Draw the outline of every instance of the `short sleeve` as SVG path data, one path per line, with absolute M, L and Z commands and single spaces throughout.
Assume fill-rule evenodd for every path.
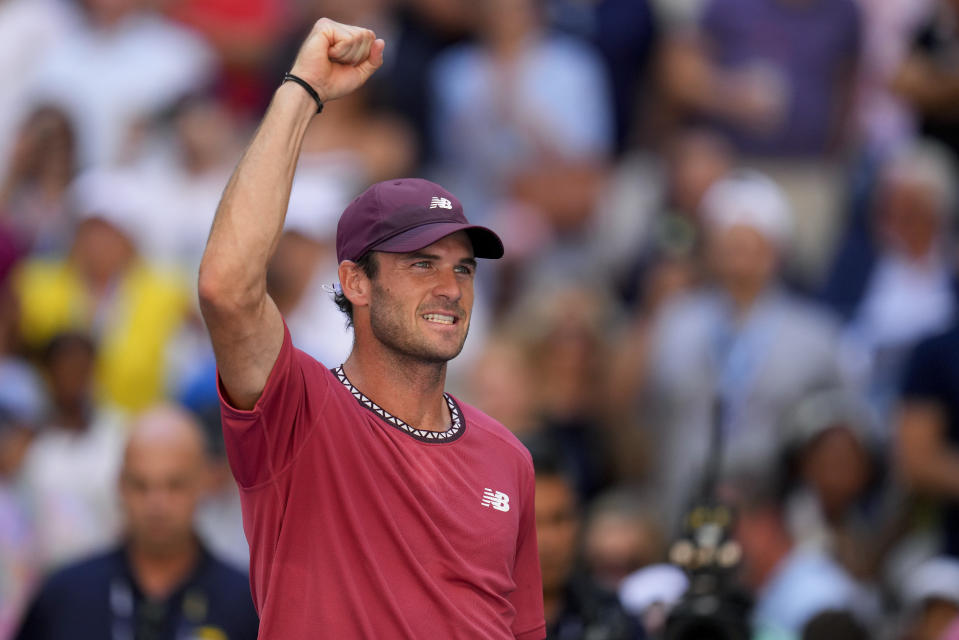
M 289 330 L 284 323 L 284 336 L 281 348 L 260 398 L 252 410 L 241 410 L 230 405 L 218 374 L 217 381 L 226 451 L 233 474 L 240 486 L 248 489 L 273 479 L 293 462 L 321 413 L 329 392 L 329 377 L 320 363 L 293 346 Z
M 527 460 L 525 471 L 524 489 L 517 548 L 513 577 L 516 584 L 516 589 L 509 598 L 516 612 L 512 628 L 514 636 L 519 640 L 541 640 L 546 637 L 542 584 L 535 525 L 534 494 L 534 481 L 531 461 Z

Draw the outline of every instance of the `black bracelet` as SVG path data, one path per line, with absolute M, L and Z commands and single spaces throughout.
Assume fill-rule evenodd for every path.
M 307 82 L 301 78 L 291 73 L 287 72 L 283 78 L 283 82 L 292 81 L 298 84 L 305 89 L 315 102 L 317 106 L 316 114 L 321 113 L 324 105 L 315 89 Z

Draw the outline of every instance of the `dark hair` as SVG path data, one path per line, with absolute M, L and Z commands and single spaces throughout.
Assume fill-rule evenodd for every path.
M 360 267 L 368 278 L 374 279 L 378 271 L 378 264 L 375 258 L 373 251 L 368 251 L 356 261 L 356 265 Z M 337 306 L 347 317 L 347 327 L 353 326 L 353 309 L 352 304 L 346 296 L 341 291 L 337 291 L 334 295 L 334 301 Z

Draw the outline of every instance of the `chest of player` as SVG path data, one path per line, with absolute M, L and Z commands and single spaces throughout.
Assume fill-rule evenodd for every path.
M 521 477 L 515 461 L 503 455 L 498 442 L 472 426 L 458 413 L 460 432 L 436 442 L 425 441 L 391 422 L 388 417 L 357 404 L 350 398 L 328 407 L 296 464 L 298 480 L 291 483 L 291 503 L 307 506 L 298 513 L 312 522 L 305 529 L 337 543 L 318 545 L 314 552 L 321 555 L 333 553 L 355 555 L 358 562 L 370 562 L 402 572 L 423 571 L 437 580 L 469 578 L 478 589 L 501 595 L 510 591 L 520 525 Z

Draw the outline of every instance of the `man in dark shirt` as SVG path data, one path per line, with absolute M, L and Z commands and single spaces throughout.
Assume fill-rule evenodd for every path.
M 904 480 L 914 491 L 941 499 L 944 553 L 954 556 L 959 555 L 959 323 L 954 321 L 952 327 L 944 333 L 925 340 L 917 346 L 907 367 L 902 389 L 902 399 L 897 421 L 897 456 Z
M 181 409 L 165 405 L 146 412 L 137 419 L 127 445 L 119 486 L 127 524 L 126 536 L 120 547 L 62 569 L 49 577 L 31 605 L 17 636 L 18 640 L 194 640 L 255 640 L 259 628 L 246 577 L 213 557 L 202 545 L 193 531 L 193 516 L 203 487 L 204 451 L 203 437 L 193 419 Z
M 573 484 L 562 465 L 554 447 L 543 441 L 531 441 L 530 445 L 533 455 L 535 474 L 535 504 L 537 537 L 543 583 L 543 595 L 547 625 L 547 640 L 579 640 L 583 638 L 603 638 L 607 640 L 640 640 L 645 637 L 641 624 L 624 610 L 615 593 L 607 592 L 585 573 L 576 569 L 577 541 L 579 537 L 580 516 Z

